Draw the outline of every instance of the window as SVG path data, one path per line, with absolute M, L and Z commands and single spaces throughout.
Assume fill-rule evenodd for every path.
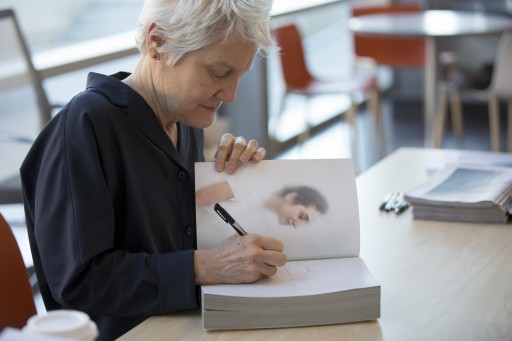
M 0 9 L 11 8 L 15 11 L 31 51 L 36 52 L 102 36 L 114 34 L 130 30 L 136 28 L 136 21 L 142 6 L 143 0 L 56 0 L 48 1 L 26 0 L 0 0 Z

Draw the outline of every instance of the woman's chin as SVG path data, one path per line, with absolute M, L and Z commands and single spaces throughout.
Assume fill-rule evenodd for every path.
M 185 123 L 194 128 L 200 129 L 204 129 L 209 127 L 214 123 L 215 115 L 216 112 L 212 112 L 211 114 L 203 114 L 200 116 L 192 120 L 185 120 L 184 124 Z
M 199 128 L 203 129 L 209 127 L 214 123 L 215 114 L 216 113 L 212 114 L 210 119 L 208 120 L 204 120 L 204 122 L 201 122 L 201 127 Z

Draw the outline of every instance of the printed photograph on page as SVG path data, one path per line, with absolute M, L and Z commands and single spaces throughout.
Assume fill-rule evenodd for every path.
M 196 216 L 198 249 L 211 248 L 237 232 L 215 212 L 214 206 L 217 202 L 247 233 L 253 233 L 276 238 L 282 241 L 289 260 L 351 257 L 359 255 L 359 216 L 355 178 L 351 159 L 326 159 L 324 160 L 266 160 L 255 163 L 247 163 L 237 170 L 236 174 L 220 173 L 215 170 L 212 162 L 196 163 L 195 169 L 196 185 Z

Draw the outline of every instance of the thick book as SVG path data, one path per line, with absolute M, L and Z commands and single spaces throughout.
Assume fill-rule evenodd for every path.
M 508 223 L 512 202 L 512 168 L 478 165 L 448 164 L 431 175 L 427 181 L 405 194 L 405 200 L 409 202 L 413 208 L 413 215 L 414 219 L 452 221 L 483 223 Z
M 333 324 L 378 319 L 380 315 L 380 286 L 359 255 L 360 245 L 359 215 L 355 177 L 351 159 L 326 159 L 322 160 L 267 160 L 243 165 L 234 175 L 216 172 L 212 162 L 195 163 L 196 187 L 196 212 L 198 248 L 203 249 L 213 247 L 236 232 L 214 210 L 215 203 L 219 203 L 239 224 L 247 232 L 277 238 L 283 242 L 288 261 L 285 266 L 278 268 L 277 274 L 249 284 L 229 284 L 205 285 L 201 287 L 203 325 L 204 329 L 240 329 L 273 328 Z

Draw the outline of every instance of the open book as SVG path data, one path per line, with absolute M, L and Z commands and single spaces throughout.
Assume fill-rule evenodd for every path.
M 435 172 L 425 183 L 405 194 L 405 198 L 413 207 L 413 215 L 415 219 L 474 222 L 483 223 L 506 223 L 509 218 L 512 190 L 512 168 L 488 167 L 481 165 L 455 165 L 451 164 L 444 167 Z
M 332 324 L 376 319 L 380 317 L 380 285 L 371 275 L 364 262 L 359 256 L 360 242 L 359 218 L 356 185 L 351 159 L 330 159 L 326 160 L 271 160 L 245 164 L 233 175 L 216 172 L 212 162 L 196 163 L 196 209 L 198 249 L 211 248 L 236 232 L 217 215 L 213 208 L 217 202 L 248 232 L 277 238 L 283 242 L 289 262 L 275 275 L 250 284 L 202 285 L 202 303 L 203 323 L 204 329 L 239 329 L 268 328 Z

